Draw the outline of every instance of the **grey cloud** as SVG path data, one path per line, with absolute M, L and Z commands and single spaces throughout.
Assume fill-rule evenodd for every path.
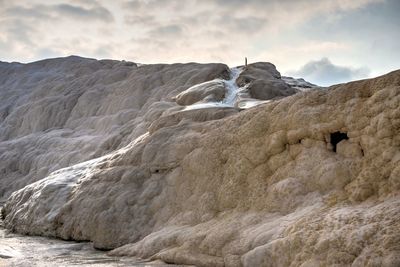
M 306 79 L 313 83 L 324 86 L 335 84 L 368 77 L 370 73 L 369 69 L 365 67 L 361 68 L 354 68 L 343 66 L 334 65 L 328 58 L 324 58 L 314 61 L 310 61 L 298 70 L 290 73 L 289 74 L 297 77 L 301 77 Z
M 249 0 L 245 1 L 241 0 L 216 0 L 215 2 L 220 5 L 224 6 L 228 6 L 249 5 L 264 5 L 268 4 L 272 2 L 280 2 L 278 1 L 274 1 L 256 0 Z
M 230 6 L 235 7 L 242 6 L 240 7 L 247 6 L 262 7 L 285 6 L 290 8 L 291 7 L 305 7 L 310 6 L 314 4 L 319 4 L 323 1 L 317 0 L 245 0 L 247 1 L 239 0 L 202 0 L 205 1 L 215 3 L 220 6 Z M 328 5 L 335 2 L 340 4 L 340 1 L 333 0 L 329 1 L 324 0 L 327 3 L 321 3 L 327 5 Z M 363 4 L 361 0 L 359 4 Z M 366 2 L 368 1 L 363 1 Z
M 216 23 L 218 26 L 218 23 L 222 27 L 228 27 L 230 31 L 246 33 L 254 33 L 263 29 L 264 26 L 267 25 L 267 19 L 263 18 L 253 17 L 247 16 L 249 17 L 233 17 L 230 15 L 226 15 L 217 19 Z
M 146 7 L 175 7 L 188 5 L 193 4 L 194 6 L 198 6 L 204 4 L 210 6 L 218 6 L 219 8 L 223 7 L 228 9 L 246 6 L 253 7 L 266 7 L 280 5 L 285 5 L 304 4 L 310 4 L 314 2 L 318 2 L 321 0 L 244 0 L 199 0 L 191 1 L 183 0 L 185 1 L 179 0 L 131 0 L 123 2 L 123 6 L 132 8 L 136 9 Z
M 172 47 L 170 42 L 161 41 L 161 40 L 154 38 L 133 38 L 129 41 L 131 42 L 129 54 L 135 55 L 140 57 L 141 55 L 145 55 L 149 52 L 147 51 L 152 51 L 152 53 L 156 53 L 159 54 L 164 53 L 168 51 L 172 51 L 173 47 Z M 143 44 L 147 44 L 144 47 Z
M 164 36 L 168 34 L 179 34 L 183 27 L 192 28 L 196 31 L 207 29 L 220 29 L 228 32 L 232 35 L 252 34 L 261 31 L 268 23 L 268 19 L 265 17 L 246 14 L 234 14 L 227 8 L 215 9 L 215 3 L 212 4 L 207 1 L 202 2 L 184 1 L 179 2 L 179 9 L 186 9 L 181 12 L 177 12 L 165 22 L 163 17 L 154 16 L 158 9 L 176 9 L 178 1 L 173 1 L 150 0 L 148 1 L 134 0 L 125 3 L 125 7 L 129 7 L 125 19 L 125 23 L 130 24 L 139 24 L 150 28 L 151 35 L 156 37 L 158 32 Z M 166 24 L 174 24 L 174 26 L 169 26 L 158 29 L 153 29 L 155 26 L 159 27 Z M 198 6 L 193 3 L 198 3 Z
M 37 36 L 37 31 L 31 26 L 27 23 L 19 20 L 11 20 L 6 24 L 4 26 L 4 31 L 7 35 L 8 39 L 13 42 L 18 42 L 24 45 L 34 46 L 34 42 L 32 40 L 33 36 Z
M 170 8 L 176 9 L 180 9 L 180 7 L 187 5 L 187 1 L 175 0 L 168 0 L 170 1 L 162 0 L 131 0 L 123 3 L 123 7 L 139 10 L 138 9 L 150 8 L 152 9 L 157 8 L 157 9 L 169 7 Z
M 96 2 L 91 2 L 92 5 L 87 7 L 77 5 L 65 4 L 49 5 L 45 5 L 41 4 L 28 7 L 22 6 L 12 6 L 6 9 L 5 13 L 8 17 L 12 17 L 20 19 L 38 19 L 42 21 L 52 19 L 65 19 L 92 20 L 102 21 L 106 22 L 110 22 L 114 21 L 114 17 L 110 11 Z
M 315 3 L 322 2 L 319 0 L 245 0 L 247 1 L 239 0 L 203 0 L 215 5 L 219 8 L 224 7 L 222 8 L 228 9 L 234 11 L 240 11 L 244 9 L 249 9 L 255 12 L 261 12 L 265 14 L 265 12 L 269 12 L 273 10 L 275 11 L 281 9 L 295 9 L 298 7 L 302 7 L 304 8 Z M 300 10 L 297 11 L 300 12 Z
M 6 16 L 10 17 L 28 19 L 34 18 L 35 19 L 46 19 L 51 18 L 51 16 L 48 11 L 47 13 L 45 7 L 41 5 L 38 5 L 33 7 L 15 6 L 10 7 L 7 9 L 5 11 Z
M 244 18 L 237 18 L 236 21 L 238 30 L 239 29 L 246 32 L 254 32 L 259 30 L 267 24 L 267 20 L 263 18 L 251 17 L 248 17 Z
M 150 15 L 133 15 L 131 16 L 125 16 L 124 18 L 124 22 L 127 24 L 132 24 L 149 25 L 154 25 L 156 22 L 155 17 Z
M 175 37 L 180 36 L 183 32 L 183 30 L 181 26 L 176 24 L 171 24 L 173 25 L 161 26 L 160 26 L 149 31 L 149 35 L 156 38 L 159 37 L 171 37 L 171 36 Z
M 22 60 L 43 58 L 63 55 L 67 51 L 76 51 L 77 54 L 85 52 L 86 47 L 89 46 L 86 42 L 83 46 L 67 45 L 68 37 L 66 35 L 57 42 L 51 41 L 52 35 L 46 31 L 48 24 L 53 24 L 63 20 L 69 23 L 84 21 L 87 22 L 109 22 L 113 20 L 112 13 L 95 1 L 72 1 L 71 4 L 49 4 L 45 3 L 31 4 L 21 2 L 15 3 L 9 0 L 4 7 L 0 5 L 0 29 L 3 38 L 0 37 L 0 57 L 4 59 L 9 59 L 23 56 Z M 94 44 L 88 53 L 108 58 L 111 54 L 111 50 L 106 47 L 102 47 L 98 44 Z M 63 25 L 57 24 L 51 30 L 63 29 Z M 83 35 L 78 39 L 83 39 Z M 95 26 L 100 24 L 92 24 Z
M 203 33 L 206 35 L 211 38 L 219 39 L 224 38 L 226 38 L 227 37 L 229 33 L 226 32 L 221 30 L 207 30 Z
M 103 46 L 98 46 L 93 52 L 94 57 L 101 58 L 110 58 L 112 54 L 113 48 L 112 46 L 108 45 L 101 45 Z
M 110 22 L 114 20 L 114 18 L 111 12 L 107 9 L 99 5 L 94 6 L 89 8 L 67 4 L 61 4 L 53 6 L 52 5 L 52 9 L 56 10 L 61 16 L 65 15 L 71 17 L 84 20 L 97 20 Z
M 37 45 L 35 41 L 36 38 L 40 38 L 42 35 L 38 32 L 36 28 L 26 21 L 22 21 L 11 18 L 6 18 L 8 19 L 4 19 L 0 25 L 0 30 L 6 38 L 0 38 L 0 59 L 14 60 L 13 56 L 21 53 L 29 54 L 37 49 Z
M 121 5 L 125 8 L 129 8 L 136 9 L 140 7 L 141 6 L 140 2 L 136 1 L 129 1 L 125 2 Z

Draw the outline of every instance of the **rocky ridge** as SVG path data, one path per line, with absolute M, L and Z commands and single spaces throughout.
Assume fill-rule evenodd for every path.
M 33 91 L 32 81 L 26 81 L 16 69 L 16 80 L 8 70 L 1 76 L 9 87 L 21 88 L 21 95 L 15 96 L 5 90 L 12 107 L 4 108 L 0 149 L 4 164 L 1 182 L 4 195 L 24 186 L 10 196 L 3 211 L 7 227 L 21 233 L 59 237 L 65 239 L 92 240 L 97 248 L 112 249 L 111 255 L 132 255 L 143 258 L 159 259 L 170 263 L 212 266 L 398 266 L 400 262 L 398 243 L 400 239 L 400 170 L 399 166 L 400 156 L 400 70 L 378 78 L 334 86 L 326 89 L 301 90 L 281 77 L 271 63 L 256 63 L 238 72 L 235 81 L 238 93 L 230 105 L 218 105 L 223 100 L 220 86 L 234 77 L 233 71 L 223 64 L 187 64 L 136 66 L 133 62 L 97 61 L 69 58 L 78 61 L 82 69 L 73 73 L 70 80 L 50 64 L 43 72 L 44 82 Z M 242 99 L 259 102 L 250 109 L 239 112 Z M 77 100 L 68 94 L 53 104 L 58 94 L 72 90 Z M 20 159 L 24 148 L 35 152 L 24 160 Z M 212 103 L 206 108 L 186 108 L 200 103 Z M 40 177 L 37 173 L 42 165 L 47 167 Z M 5 188 L 12 181 L 22 181 Z M 20 150 L 10 148 L 20 144 Z

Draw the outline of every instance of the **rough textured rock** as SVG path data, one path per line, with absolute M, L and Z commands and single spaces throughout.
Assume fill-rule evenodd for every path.
M 223 82 L 219 81 L 210 81 L 202 84 L 196 85 L 177 95 L 175 101 L 180 105 L 191 105 L 198 102 L 221 101 L 224 99 L 225 93 L 225 87 Z
M 296 90 L 292 86 L 288 84 L 282 79 L 280 73 L 276 69 L 274 65 L 270 63 L 258 62 L 259 63 L 250 64 L 246 67 L 237 80 L 237 83 L 240 85 L 248 84 L 247 88 L 252 98 L 263 100 L 268 100 L 273 99 L 279 97 L 283 97 L 291 95 L 296 93 Z
M 399 266 L 400 262 L 400 134 L 400 70 L 378 78 L 334 86 L 325 90 L 315 89 L 264 104 L 239 113 L 230 109 L 224 109 L 228 114 L 215 117 L 201 114 L 198 110 L 181 112 L 173 103 L 166 102 L 158 105 L 170 107 L 160 115 L 145 115 L 149 132 L 140 136 L 130 134 L 131 142 L 126 141 L 110 152 L 102 151 L 104 156 L 54 172 L 44 179 L 31 184 L 12 194 L 4 207 L 6 226 L 21 233 L 60 237 L 65 239 L 92 240 L 96 247 L 110 249 L 112 255 L 133 255 L 144 258 L 160 259 L 166 262 L 202 266 Z M 214 65 L 194 65 L 209 74 L 200 77 L 201 82 L 210 77 Z M 174 79 L 170 82 L 177 86 L 182 83 Z M 163 72 L 172 66 L 162 66 Z M 180 85 L 189 89 L 192 84 Z
M 258 99 L 264 100 L 268 100 L 273 99 L 279 97 L 283 97 L 291 95 L 297 92 L 291 88 L 288 84 L 281 80 L 256 80 L 251 82 L 248 88 L 251 97 Z
M 55 170 L 106 154 L 126 145 L 138 136 L 147 131 L 147 127 L 165 112 L 173 111 L 179 107 L 172 99 L 176 95 L 194 85 L 226 75 L 227 66 L 223 64 L 172 64 L 144 65 L 138 68 L 135 63 L 109 60 L 97 60 L 70 56 L 72 57 L 45 60 L 28 64 L 10 63 L 0 63 L 0 200 L 8 197 L 10 193 L 44 177 Z
M 309 82 L 308 82 L 301 78 L 297 79 L 292 77 L 282 76 L 281 79 L 287 84 L 291 87 L 300 91 L 305 91 L 316 87 L 318 86 Z
M 281 79 L 281 76 L 274 65 L 270 63 L 266 62 L 256 62 L 258 63 L 253 63 L 248 65 L 245 70 L 245 72 L 241 73 L 240 77 L 238 79 L 238 84 L 247 83 L 256 80 L 265 78 L 270 79 Z

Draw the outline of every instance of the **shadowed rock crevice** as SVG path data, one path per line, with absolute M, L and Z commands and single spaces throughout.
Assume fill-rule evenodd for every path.
M 330 134 L 330 142 L 332 145 L 334 153 L 335 152 L 337 151 L 337 144 L 343 140 L 347 140 L 349 139 L 346 133 L 339 132 L 335 132 Z

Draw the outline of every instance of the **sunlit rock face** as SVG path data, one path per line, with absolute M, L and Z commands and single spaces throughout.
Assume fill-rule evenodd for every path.
M 98 141 L 87 138 L 98 151 L 96 155 L 83 151 L 76 165 L 71 161 L 35 183 L 25 180 L 27 186 L 12 194 L 3 210 L 6 226 L 18 232 L 79 240 L 92 240 L 97 248 L 112 249 L 111 255 L 132 255 L 143 258 L 161 259 L 166 262 L 204 266 L 400 266 L 400 212 L 400 108 L 400 70 L 375 79 L 354 82 L 323 89 L 311 89 L 285 97 L 280 96 L 243 110 L 235 103 L 240 96 L 240 88 L 248 89 L 253 79 L 239 83 L 240 77 L 246 70 L 242 68 L 229 69 L 224 65 L 183 64 L 177 65 L 122 66 L 130 69 L 126 79 L 102 92 L 111 91 L 107 99 L 110 110 L 128 108 L 128 104 L 111 105 L 114 96 L 122 102 L 132 94 L 148 102 L 137 102 L 138 115 L 131 121 L 117 124 L 114 117 L 96 116 L 100 121 L 94 129 L 100 138 L 119 127 L 131 127 L 120 143 L 108 149 L 102 148 Z M 221 103 L 216 100 L 209 101 L 212 106 L 195 106 L 196 102 L 179 105 L 175 102 L 178 95 L 196 85 L 213 80 L 221 80 L 226 85 L 235 80 L 236 86 L 225 92 L 236 92 L 233 102 L 225 95 Z M 80 149 L 72 135 L 63 137 L 71 141 L 58 149 Z M 265 65 L 257 73 L 268 70 L 273 73 L 264 80 L 278 82 L 283 79 Z M 75 129 L 92 125 L 81 116 L 73 117 L 81 123 Z M 53 149 L 58 146 L 47 146 L 43 151 L 62 159 Z M 29 133 L 45 135 L 61 129 L 43 130 Z M 87 109 L 100 101 L 87 97 Z M 248 75 L 258 81 L 263 76 Z M 289 90 L 301 91 L 289 84 Z M 152 87 L 150 81 L 159 87 Z

